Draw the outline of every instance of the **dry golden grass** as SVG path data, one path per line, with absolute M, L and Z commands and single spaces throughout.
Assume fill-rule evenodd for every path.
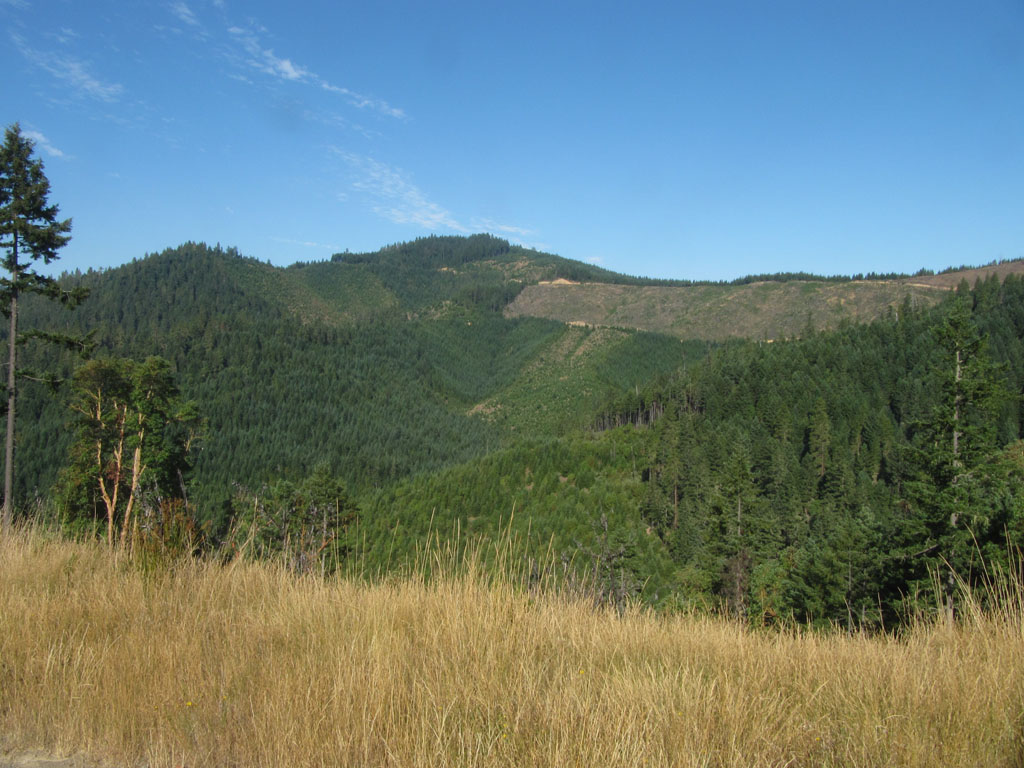
M 294 577 L 271 565 L 237 562 L 228 566 L 187 562 L 147 573 L 93 544 L 70 543 L 23 531 L 0 544 L 0 748 L 85 754 L 118 765 L 187 766 L 1019 766 L 1024 764 L 1024 642 L 1019 606 L 996 616 L 974 616 L 955 626 L 918 626 L 900 639 L 832 634 L 758 632 L 712 617 L 604 613 L 557 595 L 535 595 L 467 573 L 428 583 L 413 576 L 379 584 Z

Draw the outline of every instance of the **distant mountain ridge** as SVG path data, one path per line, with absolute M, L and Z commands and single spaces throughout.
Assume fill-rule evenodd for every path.
M 798 336 L 808 330 L 834 329 L 844 322 L 868 322 L 900 309 L 901 305 L 932 306 L 961 282 L 1024 273 L 1024 260 L 932 274 L 826 277 L 795 273 L 751 276 L 720 283 L 649 279 L 620 274 L 592 265 L 517 246 L 490 235 L 429 237 L 386 247 L 371 253 L 337 253 L 328 261 L 294 264 L 284 269 L 240 255 L 236 250 L 189 243 L 114 269 L 65 275 L 63 280 L 118 295 L 117 322 L 127 334 L 144 325 L 159 333 L 170 331 L 169 319 L 180 313 L 178 320 L 194 324 L 208 321 L 214 308 L 341 330 L 369 322 L 436 319 L 466 310 L 503 313 L 507 319 L 533 317 L 576 326 L 662 333 L 682 340 L 721 341 L 736 338 L 773 341 Z M 69 323 L 87 328 L 109 321 L 99 303 L 88 302 Z
M 394 272 L 417 272 L 419 290 L 412 294 L 406 289 L 404 300 L 415 294 L 419 305 L 460 290 L 490 295 L 490 309 L 502 307 L 507 317 L 538 317 L 571 324 L 664 333 L 685 340 L 720 341 L 736 338 L 776 340 L 798 336 L 809 328 L 817 330 L 835 329 L 843 322 L 871 322 L 909 301 L 912 306 L 930 306 L 938 303 L 944 294 L 966 280 L 970 285 L 991 275 L 1024 274 L 1024 259 L 977 267 L 951 268 L 935 275 L 925 269 L 913 275 L 873 274 L 846 277 L 791 273 L 753 275 L 719 282 L 645 278 L 622 274 L 592 265 L 513 245 L 487 234 L 467 237 L 429 237 L 363 254 L 335 254 L 332 261 L 350 266 L 360 265 L 383 281 L 394 281 Z M 423 270 L 433 270 L 444 278 L 422 280 Z

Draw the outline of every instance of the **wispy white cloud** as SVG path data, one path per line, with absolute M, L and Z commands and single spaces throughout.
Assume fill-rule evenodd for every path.
M 369 129 L 359 123 L 355 123 L 343 116 L 334 112 L 311 108 L 305 110 L 303 114 L 304 119 L 310 122 L 315 122 L 334 128 L 341 128 L 361 135 L 368 139 L 375 139 L 381 136 L 379 131 Z
M 104 82 L 92 75 L 85 63 L 73 57 L 63 54 L 37 50 L 31 47 L 17 34 L 11 32 L 10 39 L 21 54 L 33 64 L 46 71 L 56 78 L 65 82 L 79 93 L 104 102 L 115 102 L 125 90 L 121 84 Z
M 347 88 L 342 87 L 320 80 L 320 85 L 324 90 L 342 95 L 347 99 L 348 103 L 360 109 L 368 107 L 383 114 L 400 119 L 406 117 L 405 112 L 399 108 L 393 107 L 385 101 L 364 96 Z
M 184 2 L 179 2 L 171 3 L 170 8 L 171 12 L 181 21 L 190 26 L 198 28 L 202 26 L 192 9 Z
M 242 48 L 248 57 L 246 61 L 249 66 L 268 75 L 287 81 L 308 83 L 344 97 L 349 104 L 359 109 L 370 109 L 385 115 L 401 119 L 406 117 L 405 112 L 383 100 L 366 96 L 348 88 L 336 85 L 326 80 L 310 70 L 288 58 L 278 56 L 272 48 L 265 47 L 256 31 L 234 26 L 228 28 L 228 32 Z
M 462 233 L 470 233 L 470 229 L 461 223 L 444 207 L 428 199 L 422 190 L 412 182 L 407 173 L 372 158 L 335 149 L 336 154 L 350 166 L 356 175 L 350 188 L 373 200 L 372 210 L 381 217 L 398 224 L 414 224 L 430 231 L 442 229 Z
M 395 223 L 416 225 L 430 231 L 444 230 L 465 234 L 473 232 L 488 232 L 506 237 L 515 244 L 537 249 L 548 248 L 545 244 L 528 241 L 536 232 L 524 227 L 500 223 L 488 218 L 472 218 L 468 225 L 441 205 L 431 200 L 412 180 L 407 172 L 370 157 L 353 153 L 337 147 L 331 147 L 331 151 L 348 165 L 353 175 L 349 190 L 337 193 L 338 202 L 346 202 L 354 196 L 370 201 L 371 210 L 379 216 Z
M 251 31 L 236 27 L 231 27 L 227 30 L 233 38 L 237 40 L 249 56 L 248 63 L 253 67 L 269 75 L 291 81 L 298 81 L 307 80 L 312 75 L 306 69 L 294 63 L 289 59 L 278 57 L 273 50 L 262 46 L 257 35 Z
M 33 141 L 35 145 L 52 157 L 58 158 L 62 158 L 66 157 L 65 153 L 55 146 L 40 132 L 32 130 L 23 131 L 23 135 Z
M 80 37 L 79 34 L 74 30 L 63 26 L 59 31 L 51 35 L 56 41 L 62 44 L 67 44 Z

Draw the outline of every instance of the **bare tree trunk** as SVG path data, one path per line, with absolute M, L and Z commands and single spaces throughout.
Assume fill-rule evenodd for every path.
M 964 398 L 961 390 L 962 370 L 961 350 L 958 347 L 955 351 L 955 380 L 952 443 L 953 462 L 954 466 L 958 468 L 960 464 L 959 458 L 960 416 Z
M 108 545 L 113 546 L 114 542 L 114 523 L 123 468 L 124 460 L 125 428 L 124 423 L 126 416 L 123 412 L 117 415 L 118 421 L 118 441 L 113 453 L 113 469 L 112 490 L 108 492 L 104 478 L 104 469 L 102 455 L 102 441 L 97 442 L 97 461 L 99 476 L 99 485 L 102 497 L 107 508 L 108 526 Z M 100 393 L 97 399 L 97 419 L 100 421 L 102 396 Z M 117 409 L 115 405 L 115 413 Z
M 676 479 L 673 486 L 673 522 L 672 526 L 673 530 L 678 529 L 679 521 L 679 486 L 678 479 Z
M 133 453 L 132 470 L 131 482 L 128 500 L 125 508 L 123 526 L 121 536 L 122 546 L 125 542 L 131 519 L 132 513 L 138 493 L 139 480 L 145 468 L 141 461 L 142 447 L 142 442 L 144 438 L 145 430 L 141 428 L 138 437 L 139 442 L 136 446 Z
M 12 289 L 10 311 L 9 362 L 7 391 L 8 397 L 7 424 L 5 450 L 4 496 L 2 512 L 2 531 L 5 536 L 10 532 L 13 518 L 14 445 L 15 427 L 16 361 L 18 281 L 19 276 L 18 261 L 18 245 L 17 232 L 13 237 L 13 268 L 11 272 Z

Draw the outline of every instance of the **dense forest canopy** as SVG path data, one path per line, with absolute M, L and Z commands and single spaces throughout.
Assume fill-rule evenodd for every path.
M 849 623 L 892 620 L 905 596 L 931 592 L 936 571 L 949 567 L 969 582 L 983 577 L 986 564 L 1006 563 L 1008 546 L 1019 546 L 1024 535 L 1021 448 L 1021 394 L 1024 383 L 1024 282 L 1012 275 L 1001 284 L 994 278 L 962 291 L 934 311 L 906 309 L 891 319 L 778 345 L 735 345 L 715 351 L 705 364 L 678 378 L 659 394 L 667 414 L 652 431 L 650 474 L 642 513 L 685 569 L 690 589 L 724 599 L 738 612 Z
M 683 357 L 677 341 L 649 334 L 622 331 L 607 337 L 539 319 L 510 320 L 501 316 L 502 303 L 518 282 L 490 263 L 464 274 L 440 268 L 451 260 L 408 260 L 381 268 L 329 263 L 279 269 L 219 248 L 189 243 L 107 272 L 65 276 L 67 282 L 91 288 L 93 296 L 76 314 L 54 317 L 62 330 L 94 330 L 99 354 L 142 358 L 156 353 L 170 360 L 188 397 L 199 402 L 208 426 L 195 466 L 195 499 L 213 503 L 227 498 L 235 484 L 253 485 L 279 478 L 301 478 L 323 461 L 356 490 L 377 487 L 416 472 L 431 470 L 486 453 L 503 444 L 517 428 L 516 418 L 533 418 L 523 377 L 547 376 L 534 362 L 540 357 L 559 359 L 559 346 L 572 336 L 593 336 L 587 352 L 564 364 L 588 391 L 551 415 L 559 429 L 582 426 L 605 399 L 673 369 Z M 21 491 L 29 497 L 46 495 L 69 445 L 65 412 L 42 390 L 26 394 L 35 424 L 21 436 L 26 464 Z M 70 371 L 71 361 L 54 357 L 45 363 Z M 628 352 L 635 343 L 644 350 L 638 360 Z M 50 312 L 38 303 L 25 311 L 38 314 Z M 472 409 L 486 400 L 490 404 L 473 415 Z

